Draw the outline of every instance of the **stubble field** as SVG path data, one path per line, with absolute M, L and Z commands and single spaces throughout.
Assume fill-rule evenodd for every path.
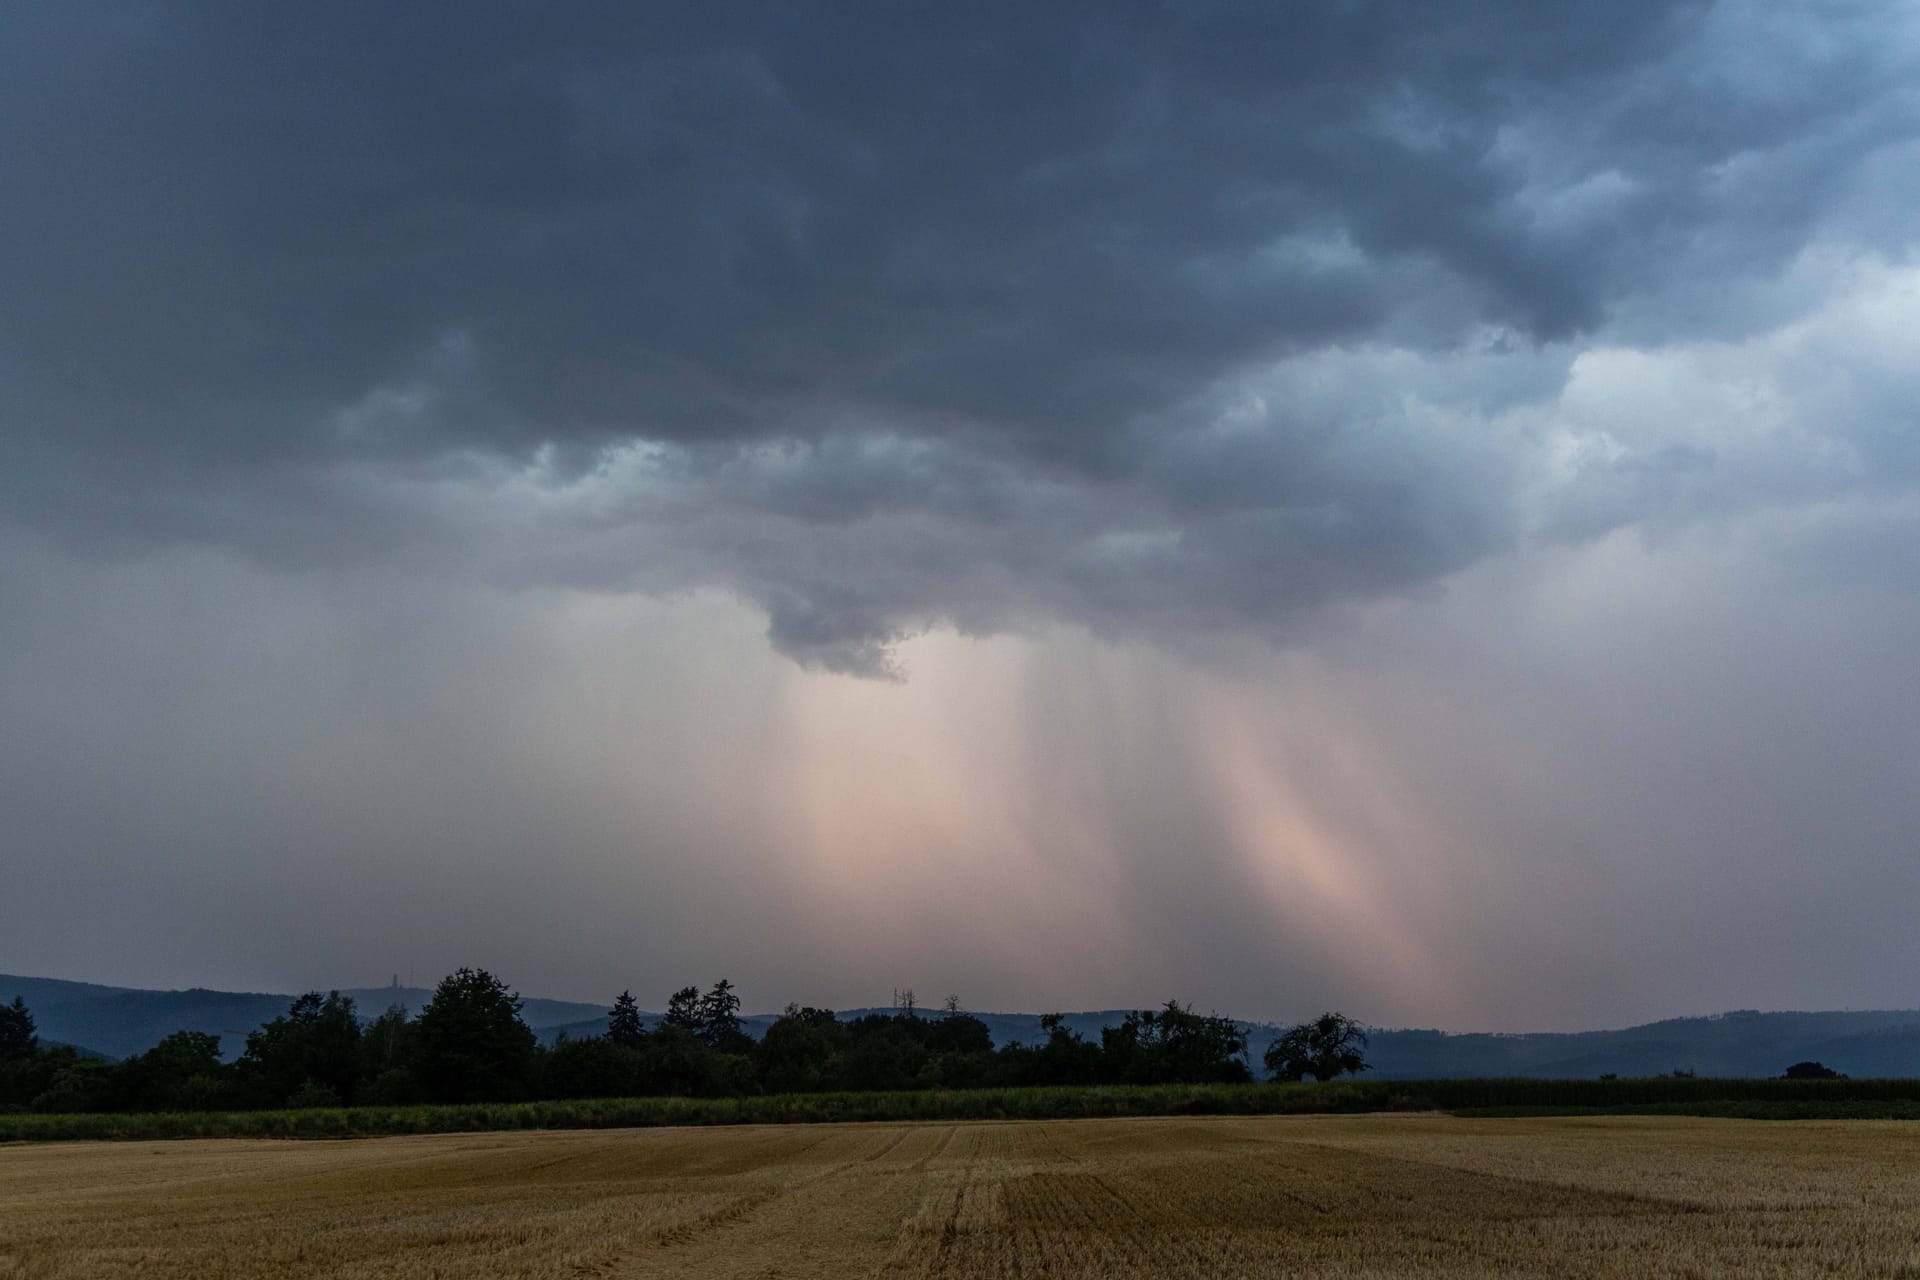
M 1430 1115 L 1186 1118 L 898 1125 L 841 1125 L 450 1135 L 337 1142 L 212 1141 L 0 1147 L 0 1277 L 162 1277 L 1003 1276 L 1355 1277 L 1408 1275 L 1646 1276 L 1920 1275 L 1920 1128 L 1894 1121 L 1766 1122 L 1662 1118 L 1462 1119 Z

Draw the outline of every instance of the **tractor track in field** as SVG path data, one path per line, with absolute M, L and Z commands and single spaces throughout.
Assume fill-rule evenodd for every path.
M 909 1140 L 928 1131 L 929 1126 L 906 1125 L 885 1139 L 879 1146 L 837 1162 L 809 1176 L 761 1188 L 683 1222 L 659 1230 L 640 1249 L 623 1251 L 580 1274 L 613 1279 L 658 1258 L 662 1254 L 677 1254 L 708 1245 L 716 1237 L 750 1224 L 771 1210 L 798 1197 L 816 1194 L 828 1185 L 848 1176 L 896 1178 L 921 1172 L 951 1145 L 960 1126 L 950 1124 L 926 1152 L 912 1163 L 893 1168 L 882 1164 Z M 805 1145 L 788 1158 L 812 1151 L 825 1141 L 823 1137 Z

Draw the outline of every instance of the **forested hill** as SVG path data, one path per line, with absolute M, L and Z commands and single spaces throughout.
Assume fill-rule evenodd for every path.
M 1792 1062 L 1813 1060 L 1855 1077 L 1920 1076 L 1920 1010 L 1762 1013 L 1749 1011 L 1668 1020 L 1615 1030 L 1528 1034 L 1450 1033 L 1432 1030 L 1373 1030 L 1368 1055 L 1374 1078 L 1399 1079 L 1522 1076 L 1552 1078 L 1639 1077 L 1689 1070 L 1703 1076 L 1776 1077 Z M 286 1012 L 291 994 L 145 990 L 0 974 L 0 1004 L 21 996 L 31 1008 L 42 1037 L 121 1057 L 145 1051 L 174 1030 L 196 1030 L 221 1035 L 223 1057 L 238 1056 L 248 1031 Z M 574 1039 L 604 1031 L 606 1009 L 589 1003 L 527 998 L 521 1014 L 549 1042 L 563 1031 Z M 432 997 L 429 989 L 393 986 L 344 989 L 367 1018 L 396 1003 L 416 1013 Z M 988 1027 L 996 1045 L 1044 1041 L 1037 1014 L 975 1013 Z M 1119 1024 L 1125 1010 L 1068 1012 L 1065 1025 L 1097 1043 L 1102 1028 Z M 1276 1030 L 1270 1024 L 1248 1023 L 1250 1057 L 1256 1065 Z M 742 1016 L 742 1029 L 757 1039 L 776 1015 Z M 842 1018 L 892 1011 L 884 1008 L 841 1010 Z M 650 1025 L 659 1015 L 643 1014 Z
M 1367 1055 L 1373 1079 L 1430 1079 L 1523 1076 L 1547 1078 L 1646 1077 L 1688 1070 L 1703 1076 L 1778 1077 L 1790 1063 L 1813 1060 L 1858 1078 L 1920 1075 L 1920 1010 L 1763 1013 L 1750 1011 L 1668 1020 L 1615 1030 L 1530 1034 L 1449 1033 L 1433 1030 L 1371 1030 Z M 1036 1043 L 1045 1039 L 1035 1015 L 975 1014 L 988 1024 L 997 1045 L 1013 1041 Z M 1114 1010 L 1066 1014 L 1066 1025 L 1097 1042 L 1100 1027 L 1118 1024 L 1125 1012 Z M 1250 1058 L 1257 1064 L 1279 1027 L 1247 1022 Z
M 1920 1076 L 1920 1010 L 1773 1012 L 1741 1011 L 1706 1017 L 1672 1019 L 1616 1030 L 1530 1035 L 1454 1034 L 1428 1030 L 1374 1031 L 1368 1055 L 1376 1076 L 1391 1079 L 1428 1079 L 1517 1076 L 1545 1078 L 1645 1077 L 1687 1070 L 1706 1077 L 1778 1077 L 1792 1063 L 1813 1060 L 1856 1078 Z

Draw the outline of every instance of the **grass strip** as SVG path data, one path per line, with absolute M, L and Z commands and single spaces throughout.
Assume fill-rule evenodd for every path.
M 1469 1116 L 1670 1115 L 1762 1119 L 1920 1119 L 1920 1080 L 1830 1081 L 1664 1079 L 1609 1081 L 1509 1080 L 1391 1081 L 1370 1080 L 1295 1084 L 1077 1086 L 939 1091 L 790 1094 L 727 1098 L 670 1097 L 279 1110 L 88 1114 L 0 1114 L 0 1142 L 198 1138 L 346 1138 L 455 1132 L 875 1121 L 1055 1119 L 1126 1116 L 1302 1114 L 1441 1110 Z

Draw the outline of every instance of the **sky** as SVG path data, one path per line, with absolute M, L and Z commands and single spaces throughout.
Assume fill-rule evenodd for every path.
M 1248 1018 L 1295 1020 L 1335 1007 L 1376 1025 L 1546 1031 L 1741 1008 L 1920 1007 L 1920 8 L 1908 0 L 971 4 L 28 3 L 0 17 L 0 970 L 144 986 L 292 990 L 489 967 L 527 993 L 594 1000 L 732 978 L 750 1006 L 884 1004 L 896 987 L 998 1011 L 1133 1007 L 1175 998 Z

